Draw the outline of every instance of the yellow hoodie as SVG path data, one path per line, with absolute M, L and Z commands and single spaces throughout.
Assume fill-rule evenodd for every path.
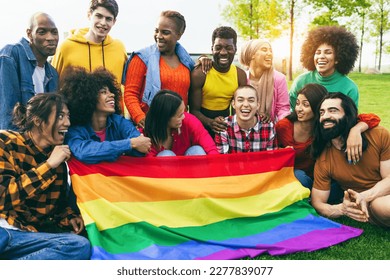
M 98 67 L 103 66 L 115 75 L 119 84 L 121 83 L 123 68 L 127 59 L 127 55 L 125 47 L 122 42 L 107 35 L 104 41 L 100 44 L 87 41 L 84 37 L 90 28 L 83 28 L 81 29 L 77 29 L 71 30 L 70 34 L 60 46 L 57 50 L 53 58 L 51 63 L 58 73 L 60 77 L 65 68 L 71 65 L 74 66 L 80 66 L 85 68 L 90 71 L 94 70 Z

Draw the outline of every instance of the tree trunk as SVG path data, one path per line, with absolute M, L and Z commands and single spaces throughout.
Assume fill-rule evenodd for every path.
M 289 64 L 289 69 L 288 71 L 289 81 L 292 81 L 293 79 L 293 68 L 292 64 L 293 60 L 293 45 L 294 27 L 294 12 L 295 0 L 291 0 L 290 3 L 290 45 Z
M 361 73 L 362 56 L 363 44 L 364 35 L 365 21 L 365 12 L 363 11 L 362 15 L 362 19 L 361 34 L 360 45 L 360 49 L 359 66 L 359 73 Z
M 383 2 L 382 0 L 381 13 L 380 29 L 379 36 L 380 36 L 379 41 L 379 55 L 378 70 L 382 69 L 381 68 L 381 63 L 383 47 L 383 32 L 384 14 L 384 9 Z

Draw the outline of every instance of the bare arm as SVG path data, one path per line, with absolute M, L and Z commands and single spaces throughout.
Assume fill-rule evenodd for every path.
M 342 203 L 340 204 L 335 205 L 331 205 L 327 203 L 330 194 L 330 190 L 321 190 L 314 188 L 312 188 L 311 199 L 312 204 L 316 211 L 323 216 L 333 218 L 339 217 L 344 215 L 344 213 L 342 207 Z
M 202 67 L 196 67 L 191 73 L 191 84 L 189 92 L 189 106 L 190 112 L 194 115 L 201 121 L 204 126 L 209 127 L 212 121 L 213 120 L 207 117 L 202 113 L 201 112 L 201 107 L 203 95 L 202 90 L 203 87 L 205 82 L 206 76 L 203 72 L 201 68 Z
M 245 71 L 238 67 L 237 67 L 238 83 L 239 86 L 243 86 L 248 84 L 247 81 L 247 77 Z
M 347 190 L 350 195 L 356 202 L 359 208 L 364 212 L 367 217 L 369 217 L 368 208 L 367 210 L 368 204 L 377 198 L 385 196 L 390 195 L 390 160 L 380 161 L 380 171 L 382 179 L 376 183 L 374 187 L 365 191 L 358 193 L 352 190 Z
M 364 222 L 368 222 L 368 217 L 358 206 L 354 199 L 350 195 L 346 190 L 344 194 L 343 202 L 339 204 L 333 205 L 327 203 L 328 197 L 329 199 L 330 190 L 325 191 L 314 188 L 313 187 L 311 196 L 312 200 L 312 205 L 320 215 L 331 218 L 336 218 L 342 216 L 347 216 L 357 221 Z

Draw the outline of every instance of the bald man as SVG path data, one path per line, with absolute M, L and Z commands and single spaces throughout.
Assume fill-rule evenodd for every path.
M 38 12 L 32 15 L 26 32 L 27 38 L 22 38 L 17 44 L 9 44 L 3 47 L 0 52 L 0 129 L 7 129 L 16 130 L 16 128 L 12 123 L 12 111 L 16 103 L 26 104 L 28 100 L 37 93 L 50 92 L 56 91 L 58 86 L 58 75 L 56 71 L 47 61 L 48 57 L 54 55 L 57 47 L 59 38 L 57 28 L 51 17 L 45 13 Z

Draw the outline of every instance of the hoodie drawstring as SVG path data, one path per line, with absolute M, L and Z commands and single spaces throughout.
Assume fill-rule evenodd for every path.
M 87 42 L 89 54 L 89 71 L 91 72 L 92 71 L 91 58 L 91 54 L 90 45 L 88 41 Z
M 88 49 L 89 55 L 88 53 L 89 59 L 89 71 L 92 72 L 92 66 L 91 51 L 91 47 L 88 41 L 87 40 Z M 105 65 L 104 47 L 104 39 L 101 44 L 102 52 L 102 57 L 103 67 L 106 68 Z
M 105 62 L 104 49 L 104 39 L 101 44 L 102 49 L 102 53 L 103 67 L 106 68 L 105 66 Z

